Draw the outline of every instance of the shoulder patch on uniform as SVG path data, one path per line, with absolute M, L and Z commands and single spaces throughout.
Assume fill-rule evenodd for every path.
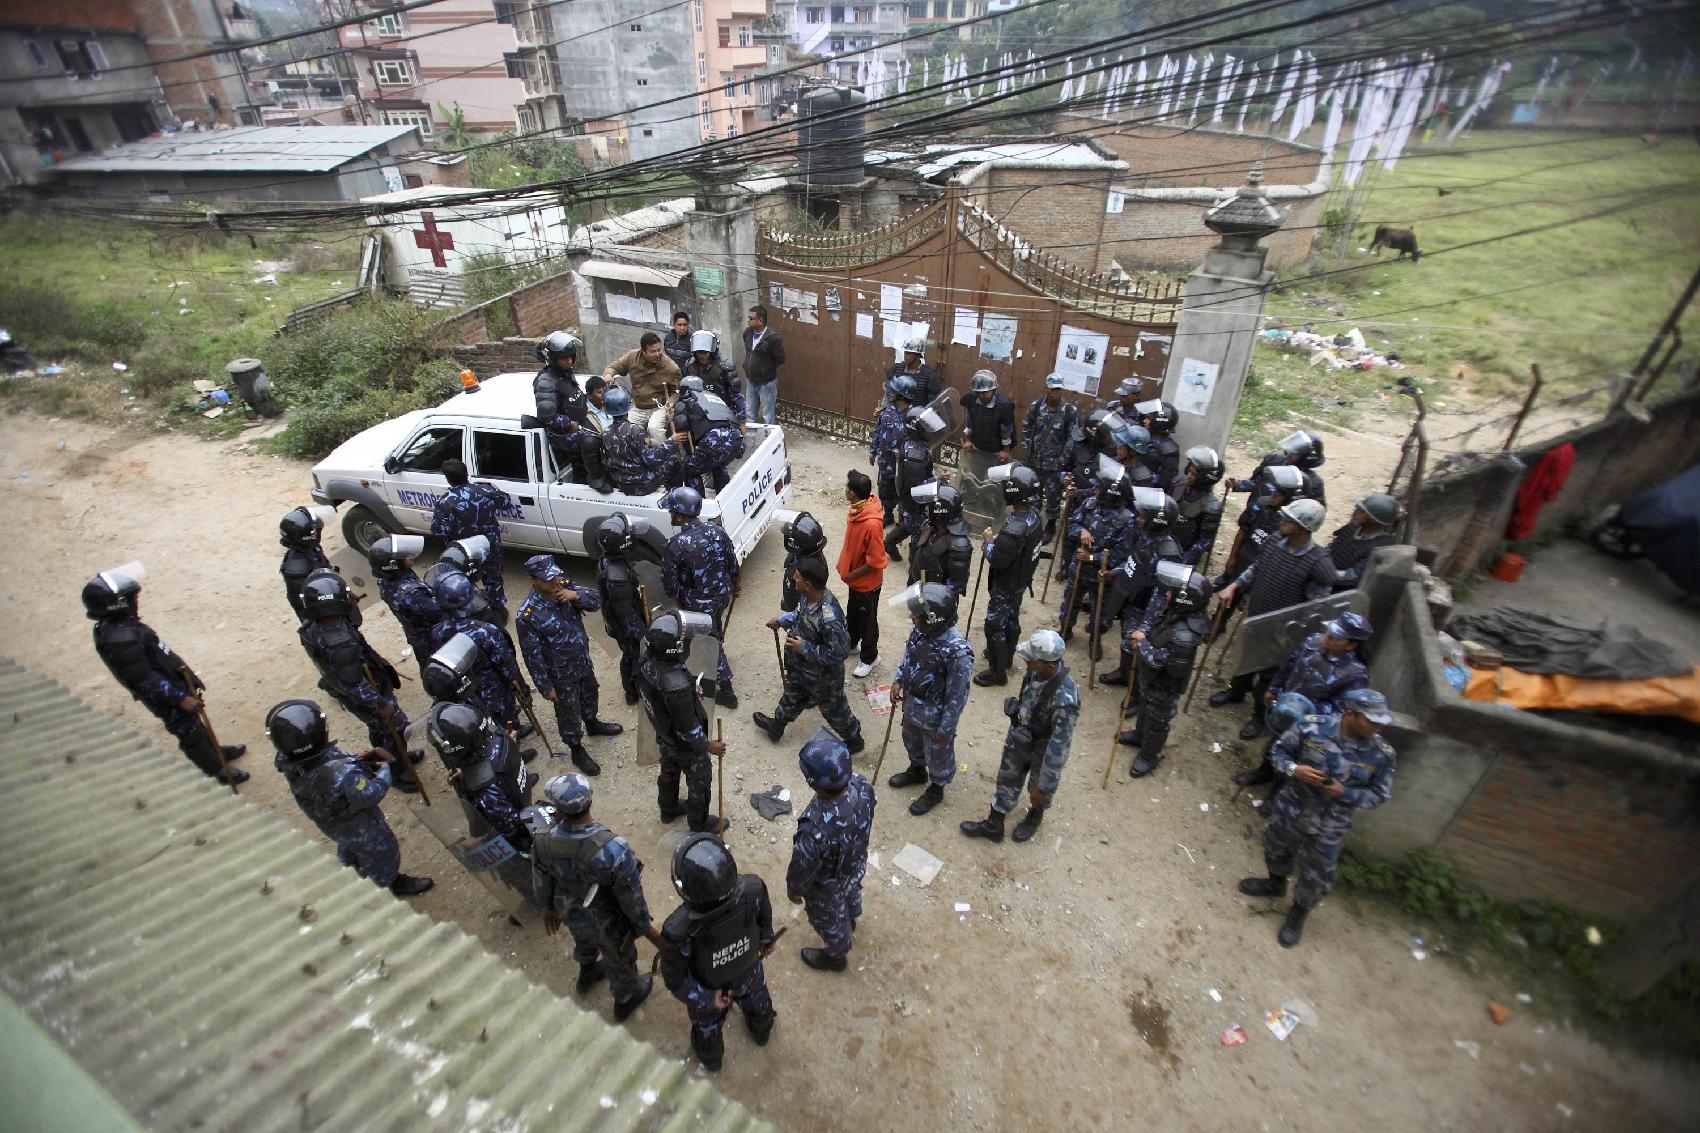
M 368 778 L 362 773 L 357 773 L 354 778 L 353 783 L 353 788 L 357 791 L 364 791 L 368 785 Z

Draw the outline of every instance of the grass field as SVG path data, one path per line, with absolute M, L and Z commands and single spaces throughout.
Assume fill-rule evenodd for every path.
M 1688 134 L 1663 136 L 1651 147 L 1636 136 L 1601 136 L 1552 131 L 1479 132 L 1451 149 L 1411 151 L 1391 171 L 1367 170 L 1371 188 L 1343 261 L 1322 252 L 1328 234 L 1318 232 L 1318 256 L 1306 267 L 1285 271 L 1268 307 L 1271 325 L 1311 325 L 1321 334 L 1359 327 L 1373 347 L 1397 351 L 1430 396 L 1495 404 L 1515 401 L 1527 387 L 1530 362 L 1539 362 L 1553 397 L 1595 386 L 1632 366 L 1700 263 L 1700 148 Z M 1269 427 L 1292 411 L 1349 418 L 1351 401 L 1390 384 L 1389 371 L 1327 373 L 1260 343 L 1239 420 L 1251 428 Z M 1363 254 L 1377 221 L 1413 227 L 1424 253 L 1420 264 Z

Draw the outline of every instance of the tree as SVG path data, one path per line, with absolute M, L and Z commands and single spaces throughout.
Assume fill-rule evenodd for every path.
M 457 150 L 464 149 L 473 144 L 473 138 L 466 128 L 464 111 L 457 100 L 451 109 L 439 103 L 437 107 L 439 115 L 445 123 L 439 131 L 442 142 L 449 148 Z

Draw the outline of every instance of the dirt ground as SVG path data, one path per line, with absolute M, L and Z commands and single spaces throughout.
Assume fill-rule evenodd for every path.
M 920 820 L 907 814 L 908 795 L 881 787 L 862 925 L 847 975 L 813 974 L 795 956 L 815 936 L 782 898 L 791 821 L 761 821 L 747 796 L 776 782 L 807 799 L 794 754 L 816 722 L 807 716 L 775 747 L 748 720 L 778 694 L 770 637 L 760 624 L 776 608 L 782 548 L 775 533 L 751 556 L 730 644 L 744 708 L 726 721 L 729 841 L 743 868 L 766 877 L 790 932 L 767 966 L 780 1026 L 764 1051 L 734 1021 L 719 1087 L 782 1127 L 842 1129 L 1306 1129 L 1331 1124 L 1399 1130 L 1674 1128 L 1698 1110 L 1692 1070 L 1605 1048 L 1502 982 L 1440 958 L 1412 959 L 1412 924 L 1338 896 L 1313 916 L 1300 949 L 1277 947 L 1275 908 L 1237 895 L 1235 881 L 1261 869 L 1259 819 L 1227 778 L 1245 762 L 1237 710 L 1199 708 L 1179 721 L 1161 772 L 1137 783 L 1125 776 L 1130 751 L 1117 748 L 1109 790 L 1098 789 L 1118 701 L 1108 689 L 1089 692 L 1072 762 L 1041 836 L 1022 846 L 967 841 L 955 827 L 986 812 L 1002 739 L 1001 690 L 975 690 L 957 747 L 962 768 L 942 807 Z M 99 707 L 157 735 L 157 724 L 117 687 L 91 650 L 76 591 L 94 571 L 136 557 L 149 566 L 143 616 L 209 680 L 211 712 L 224 739 L 249 743 L 247 799 L 306 825 L 271 766 L 261 716 L 279 698 L 317 694 L 277 577 L 276 519 L 307 498 L 308 467 L 245 448 L 14 415 L 0 420 L 0 476 L 7 484 L 0 592 L 7 654 L 50 674 Z M 438 880 L 418 908 L 462 927 L 532 977 L 569 996 L 575 971 L 562 938 L 512 926 L 392 794 L 385 806 L 402 840 L 404 868 Z M 605 714 L 628 725 L 626 736 L 592 743 L 603 764 L 595 810 L 649 862 L 646 890 L 657 917 L 673 907 L 649 772 L 634 765 L 634 712 L 620 698 L 610 649 L 593 618 Z M 838 487 L 858 450 L 798 434 L 791 455 L 801 483 L 791 505 L 816 511 L 836 540 L 843 519 Z M 1339 504 L 1385 477 L 1397 444 L 1375 435 L 1328 435 L 1330 494 Z M 685 1014 L 661 988 L 628 1026 L 670 1056 L 688 1054 Z M 891 858 L 911 840 L 945 862 L 928 889 L 892 869 Z M 399 631 L 368 585 L 367 633 L 393 659 L 404 647 Z M 1298 998 L 1315 1013 L 1283 1043 L 1264 1028 L 1264 1012 Z M 881 619 L 884 660 L 870 684 L 891 677 L 905 619 L 889 608 Z M 870 769 L 882 728 L 851 690 L 872 740 L 861 767 Z M 1509 1024 L 1494 1027 L 1484 1007 L 1493 998 L 1518 1007 Z M 366 578 L 362 564 L 328 534 L 346 576 Z M 332 707 L 333 733 L 356 743 L 363 730 Z M 1055 614 L 1030 598 L 1023 625 L 1054 624 Z M 519 556 L 508 556 L 509 593 L 524 588 Z M 1238 1023 L 1250 1042 L 1225 1048 L 1217 1036 Z M 416 717 L 428 706 L 414 683 L 403 704 Z M 610 1001 L 600 986 L 584 1005 L 608 1017 Z M 1077 641 L 1069 660 L 1084 684 L 1086 661 Z M 449 794 L 434 756 L 433 790 Z

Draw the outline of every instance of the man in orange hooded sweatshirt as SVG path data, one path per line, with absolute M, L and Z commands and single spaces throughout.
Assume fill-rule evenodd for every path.
M 880 501 L 873 497 L 873 483 L 865 473 L 852 469 L 847 478 L 846 498 L 850 504 L 847 528 L 837 566 L 838 573 L 848 587 L 845 615 L 852 648 L 860 650 L 858 663 L 853 670 L 854 677 L 866 678 L 878 662 L 878 609 L 884 570 L 888 564 L 888 554 L 883 543 L 884 513 Z

